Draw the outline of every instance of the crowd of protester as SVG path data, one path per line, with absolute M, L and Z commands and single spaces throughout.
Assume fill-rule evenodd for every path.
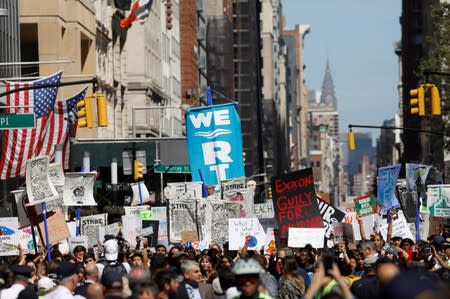
M 188 299 L 275 298 L 285 299 L 302 298 L 308 299 L 349 298 L 369 299 L 374 298 L 431 298 L 435 299 L 450 298 L 450 240 L 439 234 L 416 242 L 408 238 L 388 236 L 386 241 L 379 233 L 372 233 L 368 239 L 357 243 L 336 242 L 333 249 L 316 249 L 309 245 L 304 248 L 279 248 L 271 254 L 247 250 L 250 236 L 246 240 L 241 251 L 229 251 L 225 243 L 223 247 L 213 243 L 208 249 L 200 251 L 188 244 L 159 245 L 155 248 L 150 247 L 146 238 L 138 238 L 136 248 L 130 248 L 127 241 L 115 236 L 106 236 L 102 246 L 95 252 L 78 245 L 70 255 L 62 255 L 55 246 L 51 251 L 51 262 L 43 250 L 36 256 L 22 254 L 9 260 L 4 259 L 0 269 L 0 299 L 28 298 L 86 298 L 91 299 L 104 298 L 169 299 L 173 298 Z

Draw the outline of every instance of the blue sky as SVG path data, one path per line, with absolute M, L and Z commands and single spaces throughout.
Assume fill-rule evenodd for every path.
M 366 125 L 381 125 L 384 120 L 392 118 L 398 111 L 399 100 L 397 86 L 399 81 L 398 58 L 394 53 L 395 43 L 401 39 L 401 27 L 399 21 L 401 13 L 401 0 L 378 0 L 374 1 L 358 0 L 282 0 L 282 10 L 286 18 L 287 27 L 292 28 L 297 24 L 307 24 L 311 25 L 310 32 L 306 36 L 304 44 L 305 71 L 306 83 L 309 88 L 321 90 L 326 64 L 326 60 L 328 56 L 338 101 L 338 109 L 340 116 L 340 132 L 347 132 L 348 123 Z M 359 132 L 371 131 L 373 137 L 378 137 L 380 130 L 354 129 Z

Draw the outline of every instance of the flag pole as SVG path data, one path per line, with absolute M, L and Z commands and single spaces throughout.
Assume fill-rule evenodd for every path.
M 48 261 L 51 261 L 51 254 L 48 230 L 47 217 L 46 207 L 46 203 L 42 201 L 41 206 L 43 216 L 44 224 L 44 228 L 46 241 L 46 245 L 47 255 Z

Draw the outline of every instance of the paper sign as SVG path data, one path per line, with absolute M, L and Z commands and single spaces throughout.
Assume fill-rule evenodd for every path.
M 87 251 L 88 247 L 88 240 L 87 236 L 75 236 L 77 237 L 72 237 L 68 238 L 69 249 L 70 253 L 73 253 L 74 248 L 79 245 L 83 246 Z
M 266 238 L 266 233 L 259 222 L 257 218 L 229 218 L 229 250 L 238 250 L 244 246 L 245 240 L 245 236 L 251 235 L 252 237 L 249 243 L 248 250 L 254 250 L 256 249 L 260 250 L 265 244 Z
M 198 241 L 198 238 L 197 231 L 182 231 L 181 234 L 182 242 L 186 243 L 187 242 L 193 242 Z
M 324 244 L 325 228 L 296 228 L 290 227 L 288 235 L 288 247 L 299 248 L 305 247 L 307 244 L 311 244 L 315 248 L 323 248 Z
M 377 213 L 376 212 L 376 198 L 372 196 L 368 195 L 364 195 L 353 200 L 355 204 L 356 212 L 361 216 L 365 216 L 369 215 Z
M 143 220 L 152 220 L 152 210 L 141 210 L 140 213 L 140 218 Z
M 428 185 L 427 196 L 427 204 L 429 208 L 430 216 L 445 217 L 450 217 L 450 185 Z
M 274 218 L 275 215 L 274 212 L 273 200 L 269 200 L 265 203 L 258 204 L 254 204 L 254 211 L 255 217 L 260 218 Z
M 5 218 L 0 218 L 0 256 L 18 255 L 19 236 L 18 221 L 18 217 L 7 217 Z
M 399 211 L 397 219 L 393 220 L 393 226 L 392 237 L 400 236 L 404 239 L 405 238 L 409 238 L 413 240 L 415 239 L 406 221 L 406 219 L 402 211 Z M 385 240 L 386 240 L 387 234 L 387 229 L 388 225 L 386 220 L 381 226 L 380 228 L 380 232 Z
M 19 241 L 21 246 L 24 251 L 25 254 L 36 254 L 35 245 L 35 243 L 33 239 L 32 228 L 31 226 L 27 226 L 20 229 L 19 230 Z M 38 234 L 39 233 L 35 232 L 36 243 L 38 243 Z

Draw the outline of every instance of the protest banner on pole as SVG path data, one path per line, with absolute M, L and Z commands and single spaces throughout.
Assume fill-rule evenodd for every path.
M 88 240 L 88 246 L 91 247 L 98 243 L 99 239 L 99 228 L 107 225 L 108 224 L 107 220 L 108 216 L 107 212 L 102 214 L 99 214 L 87 216 L 80 217 L 80 234 L 83 236 L 87 236 Z
M 305 247 L 308 244 L 312 245 L 312 247 L 317 248 L 323 248 L 324 244 L 325 228 L 320 228 L 290 227 L 288 233 L 288 247 L 299 248 Z
M 146 186 L 143 182 L 137 182 L 139 183 L 134 183 L 130 184 L 131 188 L 132 188 L 133 196 L 131 204 L 131 206 L 137 206 L 141 204 L 141 198 L 142 200 L 142 204 L 147 204 L 156 202 L 155 201 L 155 193 L 153 192 L 149 192 L 149 191 Z M 139 192 L 138 184 L 140 185 L 140 189 L 141 195 Z
M 378 173 L 377 198 L 379 202 L 383 207 L 383 211 L 387 212 L 388 210 L 401 206 L 396 196 L 396 191 L 397 179 L 399 175 L 401 166 L 399 163 L 395 165 L 387 166 L 378 168 Z
M 19 255 L 18 247 L 20 240 L 18 224 L 18 217 L 5 217 L 0 219 L 0 256 L 4 256 Z
M 48 234 L 49 238 L 49 244 L 55 245 L 60 241 L 68 238 L 71 236 L 66 223 L 64 216 L 59 209 L 54 212 L 48 213 L 47 222 L 48 232 L 51 232 Z M 39 223 L 39 229 L 41 236 L 40 240 L 43 242 L 46 240 L 41 237 L 45 235 L 44 220 Z
M 70 173 L 66 173 L 66 177 L 63 196 L 64 196 L 64 206 L 96 206 L 97 204 L 95 201 L 93 194 L 94 186 L 97 173 L 95 172 L 74 172 Z
M 239 250 L 244 246 L 246 236 L 251 236 L 248 246 L 248 250 L 258 250 L 262 249 L 266 242 L 266 233 L 260 224 L 257 218 L 229 218 L 229 231 L 228 235 L 229 243 L 229 250 Z
M 281 238 L 287 238 L 289 227 L 310 227 L 323 228 L 323 221 L 320 215 L 316 198 L 316 193 L 314 187 L 314 181 L 311 167 L 302 170 L 271 178 L 272 191 L 274 197 L 273 201 L 275 210 L 275 214 Z
M 48 171 L 49 167 L 49 156 L 39 156 L 28 160 L 26 166 L 26 187 L 28 198 L 29 205 L 34 205 L 56 199 L 59 196 L 55 188 L 51 182 Z
M 198 231 L 198 226 L 200 222 L 198 212 L 198 206 L 200 203 L 200 199 L 182 199 L 178 200 L 169 200 L 169 241 L 172 243 L 182 242 L 181 233 L 184 231 Z

